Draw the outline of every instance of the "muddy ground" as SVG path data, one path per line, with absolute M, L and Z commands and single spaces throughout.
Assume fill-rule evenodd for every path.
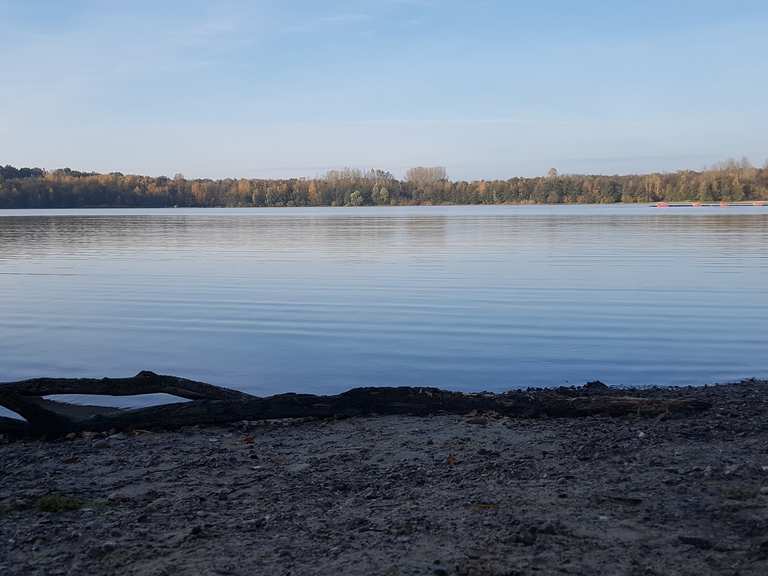
M 711 400 L 714 408 L 702 415 L 672 418 L 507 419 L 484 416 L 376 417 L 326 421 L 276 422 L 131 435 L 89 436 L 50 442 L 25 441 L 0 444 L 0 574 L 241 575 L 263 574 L 498 575 L 536 574 L 719 575 L 768 575 L 768 383 L 752 381 L 734 385 L 675 390 L 646 390 L 639 395 L 694 396 Z

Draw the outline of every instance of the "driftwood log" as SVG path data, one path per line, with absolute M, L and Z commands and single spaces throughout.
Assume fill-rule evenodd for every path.
M 341 394 L 326 396 L 288 393 L 263 398 L 200 382 L 144 371 L 131 378 L 77 379 L 43 378 L 0 384 L 0 405 L 19 414 L 24 420 L 0 418 L 0 432 L 13 436 L 26 435 L 56 437 L 73 432 L 148 429 L 169 429 L 192 425 L 214 425 L 249 420 L 313 417 L 343 417 L 392 414 L 423 415 L 446 413 L 494 412 L 504 416 L 529 418 L 544 417 L 622 416 L 626 415 L 653 416 L 664 414 L 690 414 L 709 409 L 707 401 L 682 397 L 665 399 L 636 397 L 597 382 L 578 388 L 539 389 L 493 394 L 488 393 L 470 394 L 431 388 L 403 387 L 381 388 L 357 388 Z M 50 400 L 45 396 L 66 394 L 126 396 L 165 392 L 189 401 L 135 409 L 124 409 L 79 405 Z

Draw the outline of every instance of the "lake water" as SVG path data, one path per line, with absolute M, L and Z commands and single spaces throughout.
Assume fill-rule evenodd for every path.
M 39 376 L 124 376 L 148 369 L 245 389 L 258 395 L 286 391 L 329 393 L 364 385 L 430 385 L 470 391 L 582 383 L 596 378 L 613 385 L 700 384 L 768 375 L 768 208 L 657 208 L 642 206 L 473 207 L 0 211 L 0 382 Z

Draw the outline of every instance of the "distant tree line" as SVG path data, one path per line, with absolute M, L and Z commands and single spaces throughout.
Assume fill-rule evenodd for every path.
M 768 199 L 768 165 L 759 170 L 744 160 L 730 160 L 706 170 L 616 176 L 598 175 L 563 175 L 552 169 L 543 177 L 466 181 L 450 181 L 443 167 L 421 167 L 408 170 L 406 179 L 398 180 L 385 170 L 331 170 L 323 178 L 188 180 L 178 173 L 174 178 L 80 172 L 68 169 L 48 171 L 37 168 L 0 167 L 0 208 L 145 207 L 352 206 L 375 205 L 593 203 L 680 201 L 738 201 Z

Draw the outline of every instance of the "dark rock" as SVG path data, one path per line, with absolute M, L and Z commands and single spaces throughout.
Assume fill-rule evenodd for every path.
M 706 538 L 694 536 L 682 535 L 678 537 L 678 541 L 684 544 L 689 545 L 702 550 L 708 550 L 713 549 L 714 545 L 712 541 Z

